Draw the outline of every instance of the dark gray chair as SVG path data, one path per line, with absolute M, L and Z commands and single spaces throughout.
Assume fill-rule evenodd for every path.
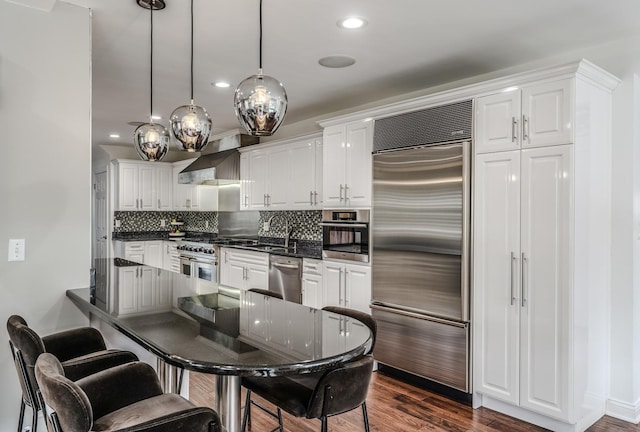
M 249 291 L 265 295 L 271 297 L 280 299 L 284 299 L 282 295 L 276 292 L 258 288 L 252 288 L 247 291 Z
M 351 309 L 341 307 L 327 306 L 323 310 L 357 319 L 367 325 L 372 334 L 372 345 L 364 357 L 323 372 L 296 376 L 272 377 L 242 377 L 241 384 L 247 391 L 241 432 L 246 432 L 247 425 L 251 429 L 251 405 L 256 406 L 276 419 L 279 425 L 270 431 L 284 432 L 281 410 L 298 417 L 321 419 L 321 432 L 327 432 L 329 417 L 347 412 L 359 407 L 362 408 L 365 432 L 370 430 L 366 405 L 366 398 L 373 369 L 373 358 L 370 354 L 374 348 L 377 331 L 377 324 L 371 315 Z M 276 406 L 276 413 L 250 399 L 253 392 Z
M 48 352 L 54 355 L 61 361 L 66 374 L 71 380 L 75 380 L 110 367 L 138 360 L 137 356 L 129 351 L 115 350 L 107 350 L 102 336 L 98 330 L 88 327 L 79 328 L 53 334 L 42 338 L 33 330 L 29 327 L 24 319 L 17 315 L 12 315 L 7 321 L 7 329 L 10 339 L 9 343 L 14 360 L 22 390 L 22 394 L 19 419 L 18 432 L 22 431 L 26 405 L 32 409 L 32 432 L 37 430 L 38 413 L 42 410 L 42 405 L 38 395 L 38 387 L 34 371 L 36 360 L 41 354 Z
M 48 427 L 55 432 L 87 432 L 91 431 L 136 432 L 150 431 L 157 432 L 221 432 L 220 418 L 214 410 L 206 407 L 197 407 L 187 400 L 176 394 L 163 392 L 156 374 L 152 367 L 142 362 L 134 362 L 114 367 L 74 381 L 67 378 L 62 366 L 55 356 L 45 353 L 40 356 L 36 363 L 35 372 L 43 400 L 48 407 Z

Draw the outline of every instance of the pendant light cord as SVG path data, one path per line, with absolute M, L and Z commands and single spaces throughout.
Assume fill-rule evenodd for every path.
M 153 117 L 152 119 L 153 113 L 153 18 L 154 0 L 151 0 L 150 5 L 150 123 L 153 123 Z
M 194 42 L 194 2 L 195 1 L 191 0 L 191 52 L 190 66 L 191 98 L 191 103 L 193 106 L 194 95 L 193 97 L 194 91 L 193 89 L 194 85 L 193 86 L 194 79 L 193 68 L 194 60 L 193 62 L 194 54 L 194 46 L 193 48 Z
M 263 36 L 262 25 L 262 4 L 263 4 L 262 0 L 260 0 L 259 5 L 259 66 L 260 74 L 262 74 L 262 40 Z

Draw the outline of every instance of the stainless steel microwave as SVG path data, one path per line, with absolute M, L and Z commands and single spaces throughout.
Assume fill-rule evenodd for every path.
M 336 210 L 323 210 L 321 223 L 323 240 L 322 253 L 323 258 L 331 258 L 348 260 L 362 262 L 369 262 L 369 224 L 370 210 L 362 210 L 334 209 Z

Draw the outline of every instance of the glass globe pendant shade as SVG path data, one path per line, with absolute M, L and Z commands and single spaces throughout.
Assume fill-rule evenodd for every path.
M 150 123 L 145 123 L 137 127 L 134 133 L 134 142 L 136 150 L 141 159 L 148 161 L 158 161 L 162 160 L 168 151 L 169 143 L 169 132 L 164 126 L 152 122 Z
M 247 78 L 238 85 L 234 97 L 234 105 L 237 119 L 249 135 L 257 136 L 271 136 L 279 127 L 284 119 L 287 108 L 287 95 L 284 87 L 281 82 L 272 77 L 260 73 Z
M 170 127 L 173 138 L 175 138 L 178 149 L 182 151 L 192 152 L 201 151 L 206 147 L 212 127 L 212 121 L 208 113 L 204 108 L 192 104 L 184 105 L 175 109 L 171 115 L 170 120 Z

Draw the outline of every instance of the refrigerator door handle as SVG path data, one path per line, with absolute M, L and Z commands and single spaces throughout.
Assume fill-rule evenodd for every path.
M 418 313 L 411 312 L 391 307 L 374 303 L 369 305 L 372 310 L 378 310 L 408 317 L 449 325 L 461 328 L 468 328 L 469 323 L 465 322 L 461 322 L 444 319 L 432 316 L 425 315 Z
M 514 270 L 514 266 L 516 262 L 516 258 L 514 252 L 511 252 L 510 271 L 510 283 L 511 301 L 511 305 L 513 306 L 515 302 L 516 299 L 514 289 L 514 278 L 515 274 Z
M 528 260 L 526 257 L 525 253 L 523 251 L 522 256 L 522 271 L 521 292 L 522 299 L 521 302 L 521 306 L 525 308 L 527 304 L 527 300 L 525 295 L 526 289 L 526 274 L 525 270 L 528 266 Z
M 470 230 L 471 212 L 470 214 L 471 204 L 471 143 L 467 141 L 462 143 L 462 163 L 463 161 L 462 173 L 463 177 L 462 182 L 462 198 L 463 202 L 462 209 L 462 241 L 461 284 L 461 315 L 462 321 L 469 321 L 470 317 L 470 289 L 469 285 L 470 273 L 470 261 L 469 252 L 471 249 Z

